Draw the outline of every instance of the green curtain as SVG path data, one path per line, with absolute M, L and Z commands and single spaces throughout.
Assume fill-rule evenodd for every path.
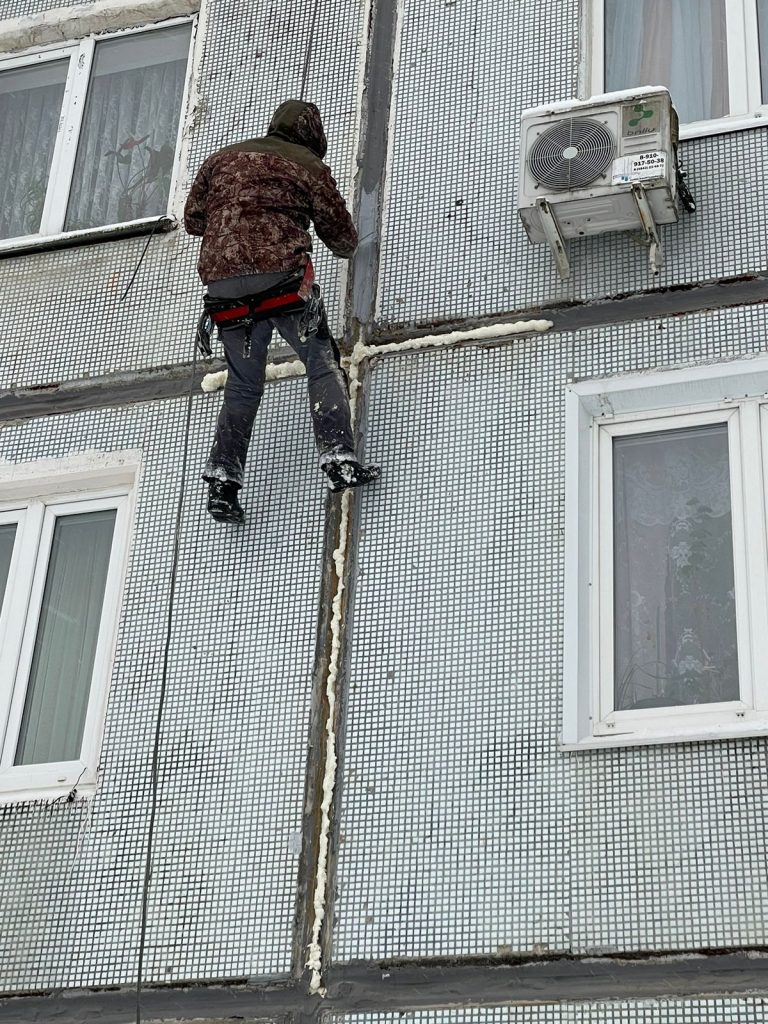
M 768 0 L 758 0 L 758 30 L 760 54 L 762 92 L 762 102 L 768 105 Z
M 0 612 L 2 612 L 3 603 L 15 538 L 16 530 L 16 523 L 0 525 Z
M 116 511 L 111 509 L 58 517 L 55 524 L 47 576 L 15 761 L 17 765 L 76 760 L 80 755 L 116 515 Z

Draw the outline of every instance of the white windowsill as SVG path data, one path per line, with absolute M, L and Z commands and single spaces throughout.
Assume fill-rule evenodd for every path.
M 173 216 L 161 215 L 160 217 L 144 218 L 118 224 L 107 225 L 78 231 L 64 232 L 49 236 L 31 235 L 0 241 L 0 257 L 57 249 L 97 242 L 148 234 L 156 227 L 156 233 L 166 233 L 177 229 L 181 225 Z
M 13 789 L 0 792 L 0 806 L 42 801 L 47 803 L 66 802 L 70 794 L 74 792 L 73 802 L 84 798 L 89 799 L 95 795 L 97 785 L 93 782 L 76 784 L 69 786 L 59 786 Z
M 613 736 L 588 737 L 576 742 L 566 742 L 559 736 L 559 749 L 563 752 L 645 745 L 660 745 L 718 740 L 741 739 L 768 735 L 768 721 L 762 717 L 751 722 L 746 721 L 743 726 L 729 725 L 692 728 L 688 730 L 678 730 L 663 734 L 655 732 L 620 733 Z
M 768 106 L 750 115 L 739 115 L 712 120 L 688 123 L 680 126 L 680 137 L 681 141 L 714 135 L 765 127 L 768 126 Z

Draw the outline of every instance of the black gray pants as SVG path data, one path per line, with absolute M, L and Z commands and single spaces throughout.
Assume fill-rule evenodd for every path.
M 328 327 L 325 313 L 322 309 L 319 328 L 302 343 L 299 338 L 300 314 L 279 316 L 250 325 L 219 328 L 228 368 L 223 404 L 219 414 L 214 442 L 203 474 L 204 480 L 230 482 L 242 487 L 244 467 L 254 421 L 264 390 L 268 348 L 274 327 L 306 366 L 310 407 L 317 448 L 322 458 L 331 454 L 351 455 L 354 449 L 346 379 L 340 366 L 338 349 Z M 256 294 L 276 284 L 284 275 L 265 274 L 208 283 L 208 294 L 216 298 L 234 298 Z

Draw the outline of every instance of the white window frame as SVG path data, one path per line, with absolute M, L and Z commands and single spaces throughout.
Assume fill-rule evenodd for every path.
M 139 464 L 138 452 L 73 457 L 0 468 L 0 523 L 18 523 L 0 620 L 0 803 L 66 797 L 75 787 L 79 796 L 94 793 L 127 563 Z M 49 562 L 54 526 L 60 516 L 115 508 L 116 514 L 81 749 L 78 757 L 72 761 L 14 765 Z
M 602 747 L 677 742 L 768 734 L 768 526 L 768 356 L 736 362 L 578 382 L 566 388 L 566 431 L 564 696 L 562 748 L 572 750 Z M 728 423 L 740 700 L 722 703 L 625 711 L 614 711 L 613 621 L 612 442 L 615 436 L 687 427 L 707 423 Z
M 720 118 L 680 124 L 680 138 L 685 139 L 762 126 L 768 116 L 768 106 L 762 102 L 757 6 L 756 0 L 726 0 L 726 30 L 728 54 L 728 74 L 730 114 Z M 590 20 L 585 37 L 591 41 L 588 63 L 585 73 L 587 97 L 605 93 L 605 41 L 604 0 L 592 0 L 586 7 Z M 628 88 L 636 83 L 627 83 Z
M 31 67 L 59 59 L 70 59 L 41 222 L 37 233 L 0 240 L 0 252 L 28 247 L 32 244 L 48 244 L 63 240 L 94 236 L 154 224 L 160 216 L 172 216 L 174 200 L 181 176 L 180 156 L 187 117 L 197 20 L 194 14 L 145 25 L 102 33 L 94 33 L 69 43 L 30 49 L 10 55 L 0 55 L 0 71 Z M 73 231 L 65 231 L 63 226 L 66 215 L 96 43 L 132 35 L 144 34 L 185 24 L 191 25 L 185 82 L 181 102 L 169 193 L 164 214 Z

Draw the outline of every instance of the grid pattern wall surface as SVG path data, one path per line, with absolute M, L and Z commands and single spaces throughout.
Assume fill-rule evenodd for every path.
M 248 519 L 242 529 L 217 524 L 206 514 L 199 477 L 219 405 L 218 397 L 201 396 L 194 401 L 187 497 L 183 517 L 165 711 L 161 738 L 159 799 L 144 976 L 153 981 L 285 973 L 289 971 L 323 527 L 324 488 L 316 467 L 302 379 L 268 386 L 255 429 L 244 493 Z M 141 893 L 150 799 L 150 769 L 162 667 L 176 504 L 180 475 L 185 404 L 183 399 L 116 410 L 108 409 L 35 421 L 2 430 L 3 448 L 12 460 L 26 461 L 86 450 L 143 449 L 144 457 L 132 551 L 113 673 L 97 795 L 90 801 L 0 807 L 0 862 L 3 866 L 1 989 L 31 989 L 128 983 L 135 979 Z
M 484 4 L 446 3 L 442 0 L 405 0 L 391 131 L 391 167 L 380 280 L 379 318 L 383 324 L 447 320 L 488 315 L 554 301 L 586 299 L 760 270 L 764 268 L 764 240 L 768 226 L 768 190 L 764 172 L 766 129 L 749 130 L 682 143 L 681 153 L 698 206 L 696 215 L 681 214 L 680 223 L 661 228 L 666 263 L 656 279 L 648 269 L 647 249 L 628 233 L 614 233 L 570 244 L 572 275 L 566 284 L 559 279 L 548 245 L 530 245 L 516 213 L 520 113 L 523 108 L 577 96 L 580 59 L 579 3 L 575 0 L 512 4 L 497 0 Z
M 362 496 L 342 806 L 335 959 L 568 951 L 663 950 L 763 944 L 768 896 L 766 835 L 768 739 L 753 739 L 561 754 L 557 740 L 561 719 L 564 383 L 569 379 L 719 358 L 765 349 L 766 309 L 755 307 L 514 341 L 505 346 L 383 356 L 374 364 L 370 381 L 367 456 L 383 466 L 382 481 Z
M 187 361 L 190 357 L 202 290 L 196 270 L 199 243 L 181 229 L 153 237 L 133 285 L 124 303 L 119 300 L 133 273 L 147 239 L 141 237 L 0 260 L 0 293 L 14 296 L 14 315 L 6 318 L 2 341 L 0 389 Z M 265 134 L 273 110 L 284 99 L 299 95 L 311 21 L 288 0 L 244 6 L 230 1 L 207 4 L 195 51 L 199 61 L 186 120 L 187 159 L 172 207 L 179 218 L 192 178 L 210 152 L 240 139 Z M 334 0 L 319 5 L 305 95 L 321 109 L 329 142 L 327 159 L 349 204 L 353 193 L 358 131 L 358 66 L 363 38 L 364 0 Z M 340 331 L 347 266 L 317 243 L 314 257 L 333 329 Z M 19 13 L 0 2 L 0 19 Z M 31 2 L 23 13 L 39 13 L 48 7 Z
M 566 1003 L 500 1007 L 428 1010 L 403 1013 L 391 1012 L 358 1014 L 333 1018 L 346 1024 L 401 1024 L 404 1020 L 416 1024 L 766 1024 L 768 1020 L 768 1001 L 758 997 L 739 998 L 632 1000 L 610 1001 L 595 1003 Z

